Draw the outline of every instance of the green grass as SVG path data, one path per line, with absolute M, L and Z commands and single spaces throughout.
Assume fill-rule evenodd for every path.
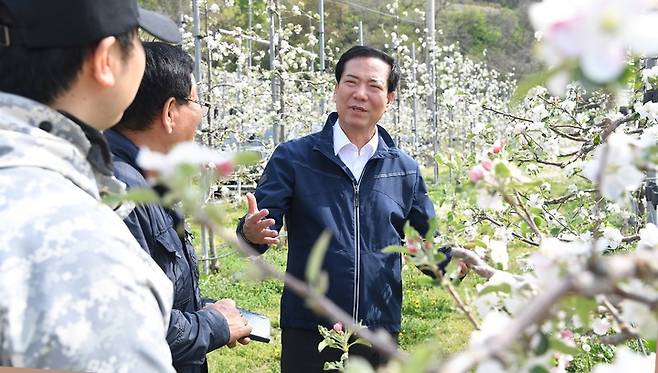
M 223 256 L 220 260 L 218 273 L 206 276 L 202 274 L 200 284 L 203 296 L 219 299 L 224 298 L 234 299 L 238 306 L 267 315 L 272 320 L 273 338 L 269 344 L 253 342 L 246 346 L 239 346 L 233 349 L 222 348 L 209 354 L 209 366 L 211 372 L 278 372 L 281 349 L 280 341 L 279 306 L 283 285 L 280 281 L 270 280 L 254 281 L 248 260 L 228 248 L 220 248 L 218 254 Z M 472 328 L 460 311 L 454 308 L 454 303 L 445 291 L 435 286 L 430 278 L 411 266 L 405 266 L 403 273 L 404 288 L 402 313 L 403 317 L 399 344 L 404 351 L 412 352 L 421 347 L 428 347 L 437 359 L 466 347 Z M 266 261 L 284 270 L 287 252 L 286 248 L 272 248 L 263 255 Z M 458 290 L 471 288 L 476 276 L 470 276 Z M 241 215 L 241 211 L 246 211 L 240 208 L 229 212 L 232 218 Z

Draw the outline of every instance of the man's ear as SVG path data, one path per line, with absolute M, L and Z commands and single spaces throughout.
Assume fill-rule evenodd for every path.
M 395 100 L 396 94 L 395 90 L 394 92 L 390 92 L 387 94 L 387 98 L 386 111 L 390 110 Z
M 116 53 L 112 53 L 112 48 L 117 42 L 116 37 L 110 36 L 100 40 L 95 48 L 91 52 L 87 58 L 88 67 L 91 71 L 92 76 L 97 83 L 104 87 L 111 87 L 115 85 L 116 81 L 116 75 L 117 70 L 120 66 L 121 61 L 115 60 L 120 57 Z
M 167 134 L 171 134 L 176 124 L 175 122 L 178 114 L 178 108 L 176 98 L 170 96 L 165 102 L 162 107 L 161 112 L 161 124 L 163 128 Z

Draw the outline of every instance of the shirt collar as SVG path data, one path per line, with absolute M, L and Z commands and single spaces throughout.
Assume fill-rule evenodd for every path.
M 343 130 L 339 123 L 338 118 L 333 126 L 333 138 L 334 154 L 338 155 L 341 150 L 346 146 L 353 145 Z M 365 144 L 361 151 L 368 152 L 371 157 L 375 152 L 377 148 L 379 136 L 377 127 L 375 127 L 375 133 L 367 144 Z

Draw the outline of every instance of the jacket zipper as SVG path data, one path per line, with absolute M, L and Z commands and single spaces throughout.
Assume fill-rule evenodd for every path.
M 359 287 L 360 258 L 360 224 L 359 193 L 360 179 L 354 185 L 354 193 L 355 227 L 355 249 L 354 256 L 355 260 L 354 277 L 354 286 L 353 307 L 352 314 L 354 322 L 358 322 Z
M 367 169 L 368 165 L 373 158 L 370 158 L 365 165 L 358 180 L 354 185 L 354 193 L 355 227 L 355 260 L 354 283 L 354 292 L 353 317 L 354 323 L 358 322 L 360 293 L 359 289 L 360 269 L 360 206 L 359 208 L 360 201 L 359 190 L 362 179 Z

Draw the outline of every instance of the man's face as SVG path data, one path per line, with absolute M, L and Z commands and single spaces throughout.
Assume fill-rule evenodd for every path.
M 395 96 L 395 92 L 387 93 L 387 82 L 391 67 L 381 59 L 373 57 L 357 57 L 347 62 L 340 80 L 335 87 L 334 97 L 340 121 L 346 128 L 361 129 L 372 128 L 389 108 Z
M 179 113 L 176 119 L 176 124 L 174 132 L 174 145 L 181 142 L 189 141 L 193 141 L 197 129 L 203 116 L 204 107 L 199 104 L 199 99 L 197 85 L 193 75 L 191 78 L 192 83 L 190 93 L 188 97 L 190 100 L 183 103 L 179 103 Z

